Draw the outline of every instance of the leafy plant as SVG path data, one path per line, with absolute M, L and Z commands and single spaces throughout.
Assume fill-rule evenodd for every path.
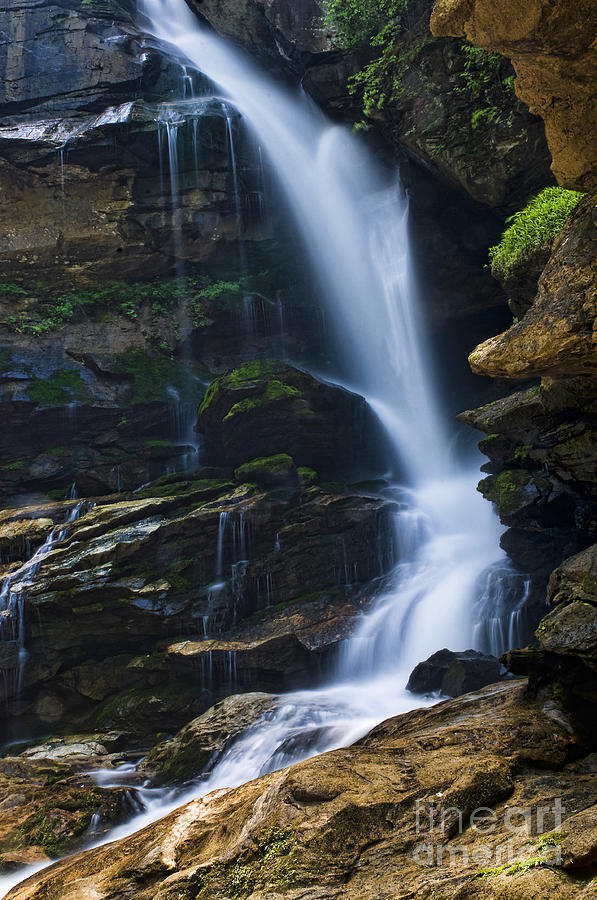
M 525 208 L 506 221 L 511 223 L 504 233 L 500 242 L 488 250 L 492 273 L 496 276 L 506 278 L 518 264 L 531 256 L 538 250 L 549 248 L 561 230 L 567 219 L 584 195 L 580 193 L 559 187 L 547 187 L 529 202 Z

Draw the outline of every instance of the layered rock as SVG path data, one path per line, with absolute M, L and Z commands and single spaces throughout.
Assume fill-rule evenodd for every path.
M 123 801 L 125 792 L 120 789 L 99 789 L 87 775 L 77 774 L 67 753 L 60 759 L 30 755 L 28 756 L 6 756 L 0 760 L 0 808 L 2 812 L 0 830 L 0 871 L 8 871 L 33 862 L 44 862 L 80 847 L 89 841 L 92 816 L 96 817 L 98 835 L 124 815 Z
M 594 190 L 597 186 L 597 99 L 595 90 L 597 63 L 594 41 L 597 12 L 591 0 L 581 0 L 571 16 L 567 3 L 536 0 L 522 7 L 511 0 L 501 0 L 497 5 L 483 0 L 437 0 L 431 20 L 433 34 L 463 36 L 473 44 L 502 53 L 511 59 L 517 75 L 515 85 L 518 96 L 544 120 L 556 178 L 561 185 L 579 190 Z
M 195 801 L 123 841 L 63 861 L 11 891 L 11 899 L 67 896 L 76 889 L 101 898 L 133 890 L 138 897 L 247 896 L 259 892 L 275 898 L 298 892 L 328 897 L 403 898 L 440 891 L 463 898 L 486 896 L 548 897 L 556 891 L 565 898 L 583 896 L 582 868 L 595 851 L 594 825 L 595 777 L 590 759 L 569 763 L 570 755 L 584 755 L 573 727 L 556 705 L 525 698 L 521 685 L 497 686 L 387 721 L 355 745 L 262 777 L 234 790 L 220 791 Z M 471 816 L 481 807 L 491 807 L 490 829 Z M 528 817 L 516 814 L 529 808 Z
M 154 732 L 156 708 L 162 710 L 162 727 L 175 728 L 236 688 L 258 686 L 271 690 L 289 686 L 295 675 L 307 684 L 319 669 L 326 650 L 331 652 L 360 608 L 359 593 L 372 579 L 389 571 L 395 560 L 391 504 L 375 498 L 325 494 L 314 486 L 282 497 L 258 493 L 256 487 L 206 479 L 188 482 L 175 477 L 143 491 L 145 497 L 100 504 L 63 526 L 62 538 L 47 552 L 33 581 L 22 585 L 15 574 L 11 589 L 25 592 L 25 632 L 12 642 L 24 641 L 29 655 L 20 679 L 7 679 L 15 690 L 18 680 L 25 687 L 20 710 L 59 723 L 64 716 L 93 716 L 100 728 L 118 727 L 144 736 Z M 286 608 L 295 603 L 294 615 L 277 622 L 274 607 Z M 272 628 L 250 617 L 272 609 Z M 16 665 L 16 651 L 1 663 L 9 674 Z

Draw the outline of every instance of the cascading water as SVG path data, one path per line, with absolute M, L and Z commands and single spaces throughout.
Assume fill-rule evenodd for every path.
M 63 540 L 66 534 L 66 526 L 78 519 L 86 505 L 85 501 L 81 501 L 70 510 L 64 524 L 54 526 L 43 543 L 26 562 L 3 579 L 0 589 L 0 639 L 9 654 L 2 669 L 3 680 L 0 684 L 0 702 L 14 698 L 18 704 L 22 688 L 27 655 L 25 644 L 25 603 L 28 589 L 43 564 L 55 546 Z
M 394 469 L 402 485 L 397 487 L 396 544 L 400 556 L 393 588 L 366 614 L 340 656 L 335 679 L 323 688 L 284 695 L 279 705 L 255 723 L 228 749 L 209 774 L 180 794 L 143 790 L 144 813 L 109 834 L 110 841 L 137 830 L 187 800 L 217 788 L 234 786 L 281 766 L 354 741 L 381 720 L 432 700 L 409 695 L 404 688 L 412 666 L 442 646 L 460 650 L 473 646 L 499 653 L 508 638 L 513 639 L 526 589 L 522 578 L 511 570 L 499 546 L 500 527 L 490 507 L 476 491 L 478 461 L 463 467 L 449 459 L 449 442 L 435 404 L 434 375 L 418 321 L 416 289 L 409 252 L 407 203 L 398 185 L 385 186 L 366 150 L 341 128 L 331 126 L 306 96 L 286 93 L 257 71 L 250 61 L 211 32 L 203 31 L 183 0 L 143 0 L 149 30 L 218 86 L 226 105 L 236 108 L 274 169 L 301 232 L 341 351 L 342 369 L 337 378 L 367 399 L 386 429 L 395 455 Z M 216 589 L 222 576 L 223 550 L 218 547 Z M 220 544 L 228 523 L 225 517 L 220 522 Z M 6 891 L 18 878 L 1 885 Z

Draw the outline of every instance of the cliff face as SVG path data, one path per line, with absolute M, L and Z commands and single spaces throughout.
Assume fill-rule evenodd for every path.
M 546 0 L 531 0 L 522 5 L 514 0 L 499 0 L 491 3 L 486 0 L 437 0 L 431 20 L 433 34 L 461 36 L 478 46 L 499 52 L 510 58 L 516 72 L 516 92 L 532 111 L 543 118 L 553 161 L 552 167 L 558 183 L 566 187 L 587 191 L 597 189 L 597 49 L 594 41 L 597 25 L 597 9 L 592 0 L 580 0 L 575 4 L 573 14 L 568 4 Z
M 539 598 L 555 563 L 581 550 L 550 576 L 547 602 L 557 607 L 539 625 L 536 634 L 540 649 L 509 653 L 507 661 L 513 672 L 530 674 L 535 687 L 559 679 L 568 686 L 570 704 L 586 704 L 594 685 L 594 637 L 597 630 L 594 565 L 597 530 L 597 462 L 595 455 L 597 353 L 595 327 L 597 292 L 597 223 L 595 190 L 597 186 L 597 55 L 594 40 L 597 10 L 593 2 L 579 2 L 572 11 L 567 3 L 537 0 L 524 4 L 478 0 L 437 0 L 430 24 L 437 35 L 463 35 L 476 45 L 503 53 L 511 59 L 517 74 L 515 85 L 519 96 L 544 118 L 555 176 L 561 185 L 589 192 L 556 238 L 533 300 L 520 305 L 521 317 L 508 330 L 481 343 L 468 358 L 474 372 L 496 378 L 540 379 L 540 383 L 461 417 L 489 435 L 479 445 L 491 460 L 483 467 L 489 474 L 478 487 L 497 507 L 502 521 L 509 527 L 501 543 L 519 565 L 534 573 Z M 578 582 L 587 593 L 579 600 Z

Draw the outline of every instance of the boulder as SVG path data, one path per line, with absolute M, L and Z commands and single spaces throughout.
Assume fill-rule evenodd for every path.
M 542 862 L 562 839 L 556 832 L 554 797 L 560 798 L 565 818 L 556 830 L 568 831 L 565 822 L 594 808 L 595 775 L 565 766 L 576 737 L 544 712 L 542 702 L 525 697 L 522 684 L 500 684 L 386 721 L 357 743 L 261 777 L 233 790 L 218 791 L 196 800 L 125 839 L 69 858 L 13 889 L 10 900 L 28 900 L 46 895 L 67 897 L 75 891 L 101 898 L 133 891 L 138 900 L 184 896 L 224 897 L 262 894 L 275 899 L 297 894 L 316 897 L 387 898 L 398 900 L 435 894 L 529 898 L 557 895 L 566 899 L 583 896 L 586 886 L 580 879 L 584 857 L 579 856 L 578 868 L 564 869 Z M 539 833 L 529 835 L 525 818 L 516 816 L 516 808 L 544 809 Z M 489 813 L 480 807 L 491 807 L 490 834 L 478 818 Z
M 477 690 L 489 684 L 502 680 L 505 676 L 504 671 L 497 658 L 473 650 L 455 652 L 444 649 L 435 653 L 426 660 L 418 664 L 411 673 L 406 689 L 419 694 L 438 692 L 453 697 Z
M 276 695 L 255 692 L 227 697 L 183 728 L 173 738 L 154 746 L 137 770 L 149 776 L 153 784 L 180 783 L 196 777 L 205 772 L 207 767 L 212 768 L 232 741 L 264 714 L 275 709 L 279 701 Z
M 85 843 L 93 814 L 97 814 L 102 830 L 122 817 L 124 789 L 98 788 L 87 775 L 76 774 L 72 764 L 76 759 L 66 754 L 57 754 L 52 758 L 50 750 L 47 756 L 26 755 L 0 758 L 0 871 L 17 869 L 32 862 L 45 861 L 80 847 Z M 97 746 L 86 746 L 92 757 L 97 755 Z
M 367 432 L 369 424 L 374 430 L 373 418 L 362 398 L 341 388 L 323 383 L 307 373 L 275 360 L 257 360 L 240 367 L 215 380 L 207 391 L 199 410 L 199 426 L 205 437 L 207 462 L 238 466 L 251 460 L 276 454 L 289 454 L 297 466 L 311 467 L 325 476 L 337 478 L 339 473 L 355 463 L 364 448 L 359 435 Z

